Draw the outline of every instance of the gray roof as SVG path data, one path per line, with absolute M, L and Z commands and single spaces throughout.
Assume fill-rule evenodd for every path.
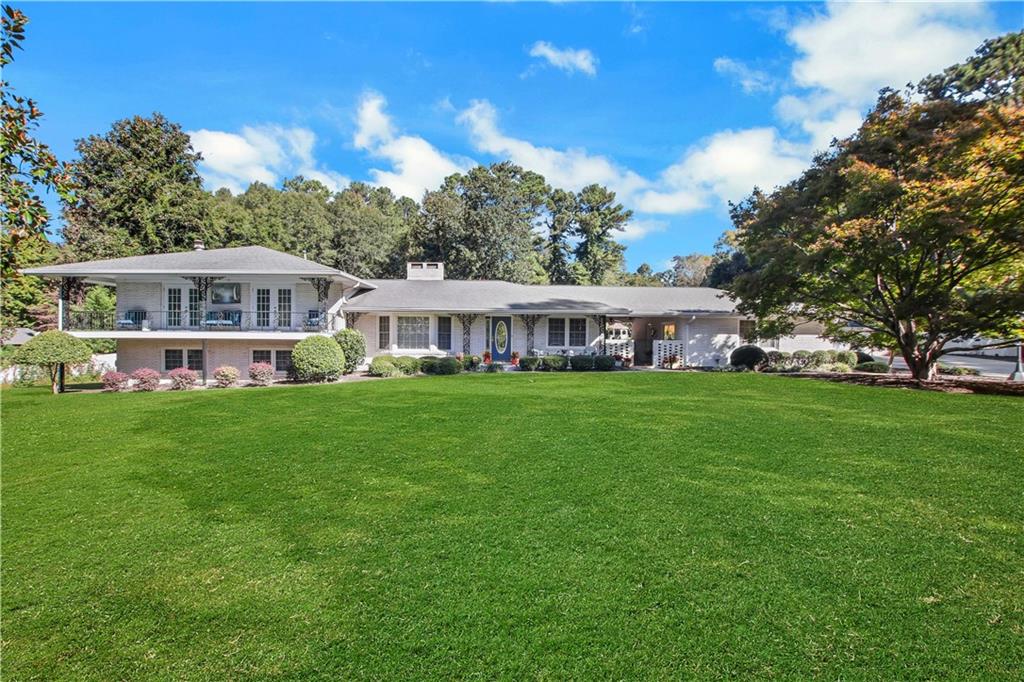
M 365 284 L 364 280 L 327 266 L 295 256 L 260 246 L 241 247 L 177 252 L 45 266 L 25 269 L 24 274 L 44 276 L 81 276 L 154 275 L 170 274 L 177 275 L 292 275 L 316 277 L 338 277 Z
M 543 285 L 522 285 L 502 281 L 430 280 L 375 280 L 369 280 L 377 288 L 351 297 L 344 308 L 350 311 L 520 312 L 525 313 L 573 312 L 611 315 L 658 316 L 693 313 L 733 313 L 736 307 L 722 290 L 699 287 L 630 287 Z

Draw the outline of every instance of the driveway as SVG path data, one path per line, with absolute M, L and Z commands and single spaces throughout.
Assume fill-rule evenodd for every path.
M 1015 360 L 1008 358 L 973 356 L 957 354 L 950 354 L 942 357 L 940 361 L 944 365 L 971 367 L 979 370 L 983 376 L 1005 379 L 1010 375 L 1015 366 Z M 897 357 L 893 364 L 894 369 L 906 371 L 906 365 L 902 358 Z

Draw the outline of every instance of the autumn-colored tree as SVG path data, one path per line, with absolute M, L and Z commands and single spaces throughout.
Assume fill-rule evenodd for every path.
M 45 144 L 38 141 L 32 135 L 43 115 L 34 100 L 16 95 L 9 82 L 0 80 L 0 191 L 4 207 L 0 215 L 0 249 L 2 253 L 0 275 L 5 281 L 17 277 L 19 242 L 26 239 L 44 237 L 50 215 L 37 191 L 41 188 L 46 191 L 55 191 L 62 199 L 72 200 L 74 188 L 66 169 Z M 0 29 L 0 69 L 6 74 L 14 58 L 14 51 L 21 48 L 28 19 L 20 10 L 4 5 L 2 9 L 2 25 Z
M 1024 111 L 1016 103 L 984 98 L 920 98 L 885 90 L 856 135 L 836 143 L 797 180 L 769 195 L 756 193 L 732 210 L 739 247 L 749 257 L 752 271 L 739 275 L 728 289 L 739 299 L 739 310 L 759 318 L 759 335 L 775 336 L 792 330 L 795 314 L 825 324 L 827 336 L 843 342 L 897 348 L 916 379 L 933 379 L 939 357 L 960 347 L 958 339 L 1019 333 L 1024 295 Z

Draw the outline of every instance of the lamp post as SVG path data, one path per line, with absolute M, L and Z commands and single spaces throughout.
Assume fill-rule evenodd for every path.
M 1008 378 L 1009 381 L 1020 382 L 1024 382 L 1024 355 L 1024 348 L 1019 340 L 1016 344 L 1016 366 L 1014 370 Z

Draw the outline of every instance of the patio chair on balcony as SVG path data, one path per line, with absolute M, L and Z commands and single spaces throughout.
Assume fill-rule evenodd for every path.
M 146 311 L 140 310 L 130 310 L 125 312 L 124 316 L 116 321 L 116 329 L 128 330 L 149 329 L 149 322 Z
M 304 322 L 304 327 L 306 331 L 317 331 L 324 328 L 324 317 L 319 310 L 315 309 L 307 310 L 307 316 Z

